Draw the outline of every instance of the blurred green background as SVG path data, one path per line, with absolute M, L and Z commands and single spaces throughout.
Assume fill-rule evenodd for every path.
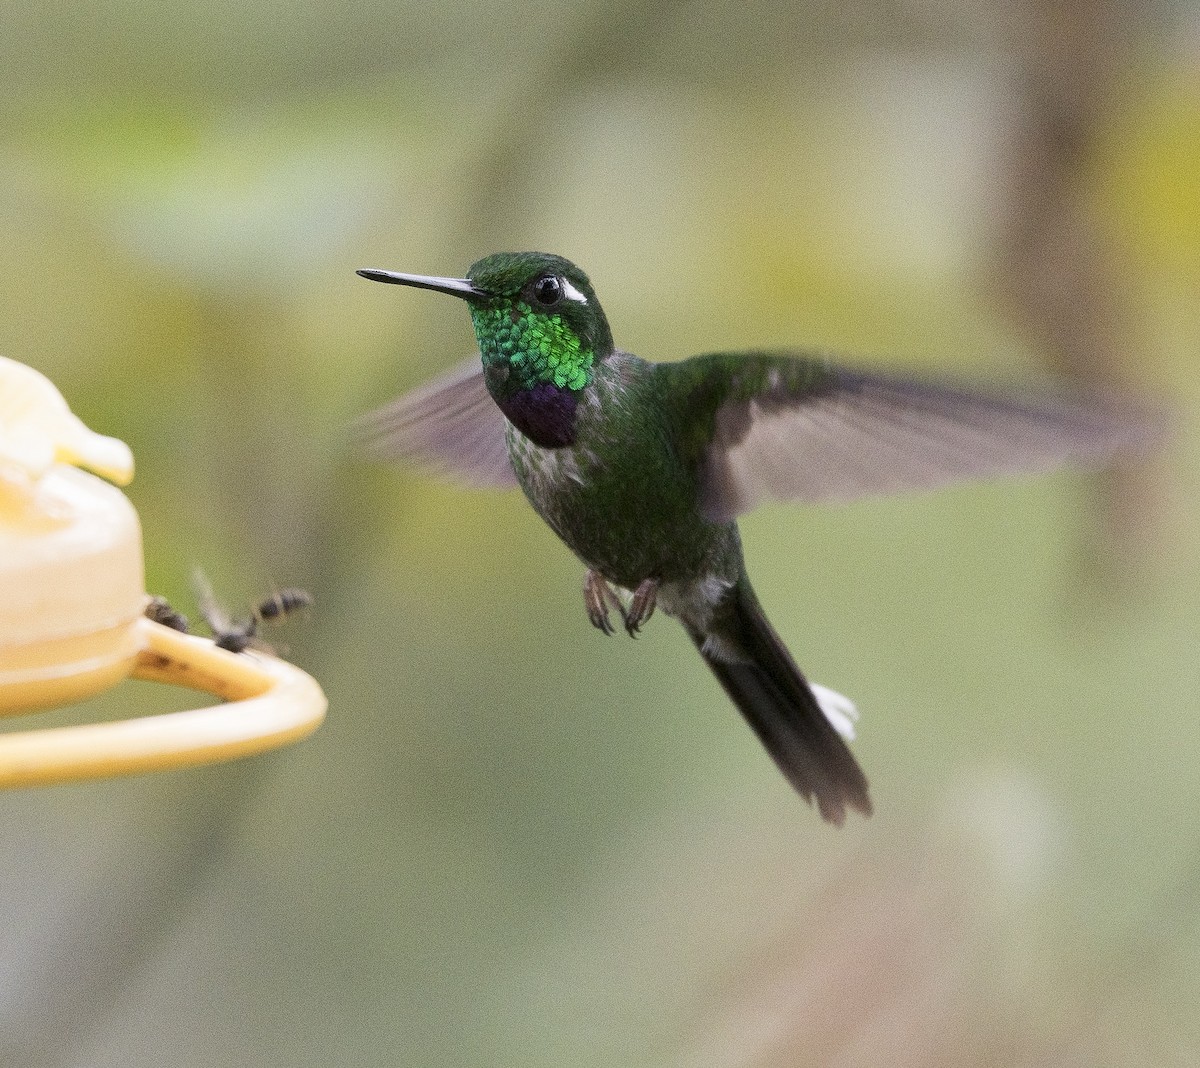
M 134 446 L 150 589 L 190 609 L 189 572 L 199 562 L 235 608 L 278 584 L 310 588 L 318 606 L 280 638 L 328 690 L 329 722 L 302 746 L 224 767 L 8 795 L 0 803 L 0 1064 L 14 1068 L 245 1065 L 382 1066 L 1193 1065 L 1200 1062 L 1200 581 L 1200 436 L 1200 14 L 1194 4 L 976 0 L 828 5 L 804 0 L 466 4 L 100 0 L 3 6 L 0 24 L 0 351 L 50 374 L 87 423 Z M 356 460 L 347 428 L 355 416 L 463 358 L 473 342 L 460 304 L 357 280 L 360 265 L 453 275 L 490 250 L 558 251 L 590 272 L 622 347 L 660 360 L 718 348 L 803 345 L 986 379 L 1053 373 L 1169 399 L 1176 436 L 1161 460 L 1098 480 L 1070 474 L 831 509 L 771 507 L 743 522 L 748 562 L 764 606 L 810 676 L 855 698 L 863 715 L 856 753 L 871 779 L 877 814 L 834 832 L 793 795 L 670 620 L 656 618 L 640 642 L 602 638 L 586 624 L 578 565 L 516 495 L 470 494 Z M 133 683 L 51 722 L 187 707 L 195 698 Z

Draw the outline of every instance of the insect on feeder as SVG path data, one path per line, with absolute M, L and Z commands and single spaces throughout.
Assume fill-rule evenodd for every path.
M 0 356 L 0 715 L 13 716 L 84 700 L 130 678 L 169 683 L 216 695 L 224 702 L 210 707 L 127 720 L 0 733 L 0 787 L 15 787 L 107 777 L 228 760 L 276 748 L 306 737 L 322 723 L 328 702 L 316 681 L 294 666 L 270 656 L 243 657 L 217 648 L 210 640 L 177 632 L 145 618 L 144 570 L 140 523 L 132 504 L 114 484 L 125 486 L 133 476 L 133 455 L 123 442 L 91 432 L 70 410 L 53 383 L 31 368 Z

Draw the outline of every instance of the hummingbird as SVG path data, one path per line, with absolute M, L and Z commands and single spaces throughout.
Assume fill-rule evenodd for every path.
M 746 570 L 736 518 L 766 500 L 839 501 L 909 489 L 929 489 L 973 477 L 1045 470 L 1073 461 L 1093 468 L 1136 441 L 1131 425 L 1102 404 L 1009 392 L 985 392 L 845 367 L 821 355 L 784 351 L 720 352 L 654 363 L 618 349 L 592 284 L 580 267 L 554 254 L 523 252 L 486 255 L 458 279 L 363 268 L 360 277 L 451 295 L 467 303 L 479 352 L 465 365 L 400 398 L 363 421 L 377 456 L 408 460 L 467 486 L 516 488 L 584 565 L 583 600 L 590 623 L 612 635 L 614 612 L 629 635 L 636 636 L 657 608 L 679 620 L 704 661 L 794 788 L 830 823 L 842 825 L 848 808 L 870 816 L 869 783 L 849 747 L 855 713 L 851 701 L 806 679 L 764 612 Z

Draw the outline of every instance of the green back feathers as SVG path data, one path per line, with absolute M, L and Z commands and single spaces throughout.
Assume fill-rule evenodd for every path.
M 835 379 L 835 372 L 824 358 L 765 352 L 705 354 L 677 362 L 654 365 L 662 381 L 661 389 L 664 402 L 673 415 L 680 448 L 684 455 L 698 462 L 705 453 L 716 435 L 718 412 L 742 413 L 734 422 L 744 420 L 748 430 L 751 401 L 768 404 L 774 399 L 808 397 L 830 387 Z

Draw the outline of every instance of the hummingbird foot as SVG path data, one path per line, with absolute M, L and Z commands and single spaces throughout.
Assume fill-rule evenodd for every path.
M 659 583 L 657 579 L 649 578 L 640 583 L 633 595 L 628 608 L 623 609 L 622 613 L 626 630 L 631 637 L 636 637 L 642 626 L 650 619 L 655 609 Z
M 613 608 L 625 615 L 625 611 L 616 593 L 600 573 L 592 569 L 588 569 L 585 575 L 583 589 L 585 606 L 590 623 L 605 634 L 611 636 L 615 631 L 611 621 L 609 609 Z

